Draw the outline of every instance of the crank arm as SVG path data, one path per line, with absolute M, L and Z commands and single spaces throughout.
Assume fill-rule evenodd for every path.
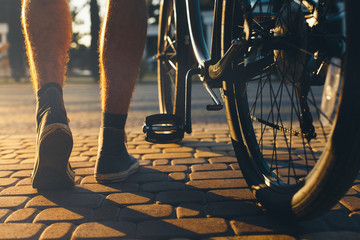
M 244 49 L 247 45 L 245 41 L 238 39 L 234 39 L 236 40 L 233 40 L 231 45 L 227 52 L 225 54 L 216 64 L 212 65 L 209 66 L 208 71 L 209 75 L 211 79 L 217 79 L 221 77 L 224 72 L 228 67 L 231 63 L 234 58 L 238 53 L 240 50 Z

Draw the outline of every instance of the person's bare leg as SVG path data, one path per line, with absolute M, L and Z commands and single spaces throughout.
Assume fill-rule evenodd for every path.
M 102 108 L 103 112 L 118 114 L 127 114 L 134 87 L 139 68 L 140 61 L 143 53 L 146 36 L 147 23 L 146 12 L 146 5 L 144 0 L 133 0 L 130 5 L 128 0 L 108 0 L 108 9 L 101 32 L 100 45 L 101 78 L 102 96 Z
M 22 17 L 22 21 L 26 42 L 28 57 L 31 70 L 31 75 L 35 90 L 39 89 L 47 83 L 54 82 L 62 86 L 65 78 L 66 67 L 66 63 L 68 59 L 68 51 L 72 36 L 71 23 L 71 17 L 68 5 L 67 0 L 23 0 Z
M 74 174 L 69 165 L 68 161 L 72 148 L 72 136 L 68 125 L 66 113 L 63 101 L 63 94 L 62 89 L 65 77 L 66 67 L 66 63 L 68 58 L 67 54 L 71 39 L 71 17 L 68 6 L 67 0 L 23 0 L 22 11 L 22 25 L 23 25 L 28 57 L 33 85 L 36 92 L 37 100 L 37 111 L 36 115 L 37 125 L 37 133 L 38 137 L 37 142 L 36 159 L 34 169 L 32 176 L 32 186 L 39 189 L 58 188 L 64 188 L 74 185 Z
M 99 182 L 112 181 L 120 181 L 124 180 L 137 169 L 138 165 L 137 160 L 128 154 L 124 142 L 125 135 L 124 130 L 128 111 L 139 68 L 140 63 L 144 48 L 146 37 L 147 22 L 146 5 L 144 0 L 133 0 L 130 5 L 129 0 L 108 0 L 107 13 L 105 17 L 101 33 L 100 42 L 100 60 L 102 99 L 102 125 L 100 133 L 99 150 L 97 163 L 95 167 L 95 177 Z

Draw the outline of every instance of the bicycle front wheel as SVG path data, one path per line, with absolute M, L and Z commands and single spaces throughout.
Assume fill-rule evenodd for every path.
M 246 180 L 262 206 L 277 215 L 301 219 L 307 219 L 315 217 L 330 209 L 343 195 L 351 185 L 358 172 L 360 156 L 358 149 L 360 132 L 358 125 L 360 108 L 357 94 L 360 85 L 353 73 L 355 65 L 359 66 L 358 54 L 359 47 L 354 42 L 355 34 L 353 29 L 357 21 L 347 5 L 351 2 L 338 0 L 332 1 L 294 1 L 290 0 L 268 1 L 225 0 L 223 16 L 222 39 L 222 55 L 226 52 L 232 40 L 243 39 L 248 44 L 233 62 L 231 73 L 227 75 L 224 84 L 224 98 L 232 140 L 239 164 Z
M 185 77 L 188 69 L 190 69 L 189 64 L 190 46 L 189 35 L 186 21 L 185 3 L 182 1 L 171 0 L 169 1 L 163 0 L 160 5 L 159 25 L 157 58 L 158 60 L 158 88 L 160 113 L 167 114 L 174 114 L 184 118 L 185 114 Z

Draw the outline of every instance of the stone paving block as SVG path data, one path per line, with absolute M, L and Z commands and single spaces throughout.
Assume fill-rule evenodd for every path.
M 128 150 L 129 154 L 153 154 L 160 153 L 161 151 L 161 149 L 151 148 L 145 148 L 143 149 L 130 149 Z
M 97 183 L 95 179 L 94 175 L 89 175 L 91 176 L 83 176 L 81 180 L 80 185 L 89 184 L 95 184 Z
M 0 155 L 5 155 L 14 153 L 14 149 L 9 149 L 5 147 L 0 147 L 1 151 L 0 149 Z
M 153 162 L 153 166 L 157 166 L 168 165 L 169 161 L 170 160 L 164 159 L 160 159 L 158 160 L 154 160 Z
M 232 144 L 224 144 L 222 145 L 216 146 L 212 146 L 211 149 L 213 151 L 224 151 L 228 152 L 229 151 L 233 151 L 233 147 Z M 224 139 L 216 139 L 219 141 L 224 141 Z M 225 141 L 228 141 L 229 140 L 227 137 Z
M 220 143 L 212 142 L 214 141 L 208 142 L 203 142 L 197 141 L 199 140 L 193 141 L 183 140 L 182 143 L 184 146 L 189 147 L 195 148 L 204 147 L 209 147 L 216 146 Z
M 84 223 L 78 226 L 73 233 L 71 239 L 74 240 L 103 239 L 121 239 L 126 238 L 126 239 L 135 237 L 136 227 L 137 226 L 133 223 L 121 221 L 119 222 L 94 222 Z
M 61 223 L 56 223 L 52 224 L 45 229 L 42 233 L 39 240 L 45 240 L 64 239 L 70 239 L 71 237 L 72 231 L 74 230 L 75 226 L 74 224 L 63 222 L 59 222 Z
M 255 198 L 250 189 L 246 188 L 242 189 L 229 189 L 213 190 L 209 191 L 206 193 L 207 201 L 210 202 L 230 201 L 237 200 L 249 200 L 247 201 L 255 200 Z
M 135 192 L 139 189 L 139 185 L 135 183 L 118 183 L 116 184 L 107 185 L 97 184 L 82 184 L 73 188 L 74 193 L 75 192 L 82 193 L 89 193 L 93 192 L 98 193 L 105 193 L 125 192 Z
M 228 165 L 221 163 L 219 164 L 202 164 L 192 165 L 191 167 L 191 171 L 194 172 L 207 171 L 211 171 L 224 170 L 229 169 Z
M 127 182 L 143 183 L 152 182 L 159 182 L 168 181 L 168 175 L 160 172 L 156 172 L 158 173 L 136 173 L 132 175 L 128 178 Z
M 167 144 L 154 144 L 153 143 L 152 148 L 160 149 L 169 148 L 180 148 L 181 146 L 180 144 L 174 143 L 171 143 Z
M 148 182 L 150 183 L 145 183 L 140 186 L 140 189 L 145 192 L 151 192 L 153 193 L 165 191 L 170 191 L 185 190 L 185 184 L 181 182 Z
M 35 151 L 32 153 L 28 153 L 18 154 L 16 157 L 16 159 L 24 159 L 35 158 Z
M 3 223 L 8 216 L 13 212 L 8 209 L 0 209 L 0 223 Z
M 360 225 L 360 212 L 351 212 L 353 213 L 349 213 L 351 214 L 349 215 L 352 221 L 358 223 L 356 224 Z
M 31 179 L 29 176 L 28 178 L 24 178 L 16 183 L 16 186 L 31 185 Z
M 21 160 L 20 164 L 34 164 L 35 160 L 34 158 L 28 158 L 30 159 L 25 159 Z
M 11 215 L 6 218 L 5 223 L 31 223 L 35 217 L 39 212 L 39 210 L 32 208 L 24 208 L 26 209 L 21 209 L 14 211 Z
M 93 175 L 94 173 L 94 168 L 92 167 L 90 168 L 73 168 L 76 174 L 76 175 L 81 176 L 86 176 Z
M 79 155 L 82 156 L 87 156 L 92 157 L 93 156 L 97 156 L 97 150 L 93 151 L 89 151 L 83 152 Z
M 85 162 L 89 160 L 89 157 L 87 156 L 73 156 L 71 157 L 70 157 L 69 161 L 71 162 L 69 163 L 80 162 Z
M 48 225 L 51 224 L 58 222 L 67 222 L 76 224 L 80 224 L 87 221 L 89 218 L 91 214 L 91 209 L 85 208 L 65 208 L 59 207 L 61 208 L 49 208 L 42 211 L 35 217 L 34 222 L 37 223 L 43 223 Z
M 116 221 L 120 212 L 120 208 L 119 208 L 115 206 L 105 206 L 95 209 L 90 218 L 90 221 L 96 222 L 111 221 Z
M 0 178 L 4 178 L 8 177 L 15 172 L 11 171 L 0 171 Z
M 190 174 L 189 173 L 190 180 L 195 180 L 214 179 L 229 179 L 227 178 L 233 179 L 238 178 L 242 178 L 242 174 L 241 171 L 237 170 L 229 170 L 227 171 L 216 171 L 198 172 L 194 172 Z
M 298 235 L 303 234 L 315 232 L 320 232 L 331 231 L 331 230 L 328 225 L 328 224 L 325 223 L 323 219 L 319 218 L 315 218 L 315 219 L 300 222 L 296 223 L 296 228 L 292 231 Z
M 204 190 L 206 189 L 210 190 L 215 189 L 219 189 L 238 188 L 243 188 L 247 187 L 247 184 L 244 179 L 215 179 L 213 180 L 202 180 L 190 181 L 186 183 L 187 187 L 190 189 L 200 189 Z
M 154 195 L 150 193 L 144 192 L 140 192 L 136 193 L 117 193 L 111 194 L 106 197 L 106 204 L 111 205 L 121 206 L 137 204 L 144 204 L 153 202 L 154 198 Z
M 344 196 L 340 201 L 340 203 L 346 207 L 348 209 L 353 212 L 354 211 L 359 211 L 360 209 L 360 201 L 359 197 L 351 196 Z
M 1 159 L 0 157 L 0 165 L 16 164 L 20 163 L 22 159 Z
M 239 236 L 219 237 L 215 237 L 204 239 L 205 240 L 245 240 L 296 240 L 298 239 L 294 237 L 289 235 L 285 235 L 281 234 L 282 235 L 274 234 L 269 235 L 263 234 L 265 235 L 255 235 Z
M 192 219 L 191 218 L 187 219 L 177 219 L 155 220 L 142 222 L 138 224 L 137 231 L 137 238 L 154 239 L 161 239 L 184 238 L 191 238 L 196 239 L 203 238 L 207 236 L 211 236 L 226 235 L 229 229 L 228 225 L 224 219 L 214 218 L 196 218 Z
M 169 191 L 165 192 L 161 192 L 156 195 L 156 201 L 160 203 L 174 204 L 189 203 L 204 203 L 205 201 L 205 195 L 203 192 L 195 191 Z
M 21 196 L 1 196 L 0 199 L 0 208 L 3 209 L 3 208 L 8 209 L 13 209 L 22 208 L 25 204 L 30 198 L 29 197 Z
M 91 194 L 87 194 L 61 193 L 54 192 L 50 193 L 33 197 L 30 201 L 28 201 L 25 207 L 35 208 L 40 209 L 45 209 L 51 207 L 77 207 L 94 208 L 98 208 L 102 202 L 105 196 L 93 193 Z
M 9 154 L 7 154 L 0 157 L 0 161 L 5 160 L 12 159 L 16 158 L 17 154 L 13 153 Z
M 344 196 L 356 195 L 359 193 L 354 189 L 354 185 L 352 188 L 348 189 L 348 190 Z
M 175 217 L 173 208 L 171 205 L 159 204 L 153 204 L 149 205 L 138 205 L 128 206 L 122 209 L 120 215 L 119 219 L 123 221 L 127 221 L 136 223 L 148 220 L 161 219 L 167 218 L 168 219 L 173 218 Z
M 146 154 L 142 156 L 142 160 L 149 160 L 164 159 L 168 159 L 185 158 L 189 158 L 193 157 L 193 155 L 192 153 L 184 152 L 182 153 L 168 153 L 150 154 Z
M 204 129 L 204 132 L 208 133 L 217 134 L 215 135 L 224 134 L 228 134 L 229 132 L 228 128 L 226 127 L 211 127 L 213 128 L 208 128 Z
M 176 208 L 176 212 L 177 218 L 186 218 L 205 217 L 203 206 L 199 204 L 193 203 L 183 203 L 185 204 L 181 204 L 180 206 Z
M 177 147 L 175 148 L 164 148 L 163 151 L 165 153 L 171 153 L 186 152 L 194 152 L 194 149 L 190 147 Z
M 356 223 L 353 219 L 343 212 L 341 211 L 332 211 L 328 212 L 324 215 L 322 217 L 326 223 L 330 226 L 332 230 L 343 231 L 360 231 L 360 225 Z
M 95 163 L 93 162 L 74 162 L 71 164 L 72 168 L 91 168 L 95 166 Z
M 138 170 L 138 173 L 157 172 L 169 173 L 170 172 L 186 172 L 188 169 L 188 167 L 184 165 L 170 165 L 168 166 L 147 166 L 143 167 Z
M 345 231 L 335 232 L 321 232 L 315 233 L 305 234 L 299 237 L 300 240 L 338 240 L 342 239 L 351 240 L 356 240 L 360 239 L 360 233 L 356 232 L 351 232 Z
M 148 160 L 138 160 L 139 165 L 142 166 L 148 166 L 152 165 L 152 161 Z M 138 157 L 137 159 L 139 159 Z
M 41 233 L 46 226 L 42 224 L 36 223 L 38 224 L 30 223 L 2 223 L 4 224 L 0 224 L 0 239 L 5 239 L 9 240 L 14 239 L 37 239 L 39 238 Z
M 227 155 L 226 152 L 215 152 L 208 150 L 210 151 L 203 151 L 197 150 L 195 154 L 194 155 L 195 158 L 207 158 L 218 157 L 222 157 Z
M 229 165 L 232 170 L 240 170 L 240 167 L 238 163 L 232 163 L 230 164 Z
M 265 222 L 263 217 L 253 217 L 249 218 L 245 218 L 237 220 L 233 220 L 230 222 L 230 226 L 231 226 L 236 235 L 252 235 L 269 234 L 279 233 L 279 230 L 277 225 L 272 223 L 274 222 L 273 221 L 269 221 L 270 219 L 269 218 L 265 218 Z
M 360 184 L 357 184 L 352 187 L 354 189 L 359 193 L 360 191 Z M 1 176 L 1 171 L 0 174 Z
M 187 179 L 187 174 L 186 174 L 183 172 L 176 172 L 172 173 L 169 173 L 169 181 L 186 181 Z
M 11 176 L 13 178 L 25 178 L 30 177 L 32 172 L 34 171 L 32 170 L 22 170 L 14 172 Z
M 206 205 L 204 209 L 205 210 L 205 214 L 209 217 L 220 217 L 227 218 L 231 217 L 250 216 L 257 216 L 262 214 L 262 212 L 261 208 L 256 205 L 255 203 L 242 201 L 231 201 L 227 202 L 213 202 Z
M 9 187 L 0 192 L 0 195 L 17 196 L 30 196 L 35 195 L 39 192 L 35 189 L 34 189 L 30 186 L 11 186 L 13 187 Z
M 186 165 L 203 164 L 208 162 L 203 158 L 186 158 L 184 159 L 176 159 L 171 161 L 171 165 Z
M 127 145 L 127 149 L 150 149 L 151 147 L 151 145 Z M 139 155 L 141 154 L 137 154 L 135 155 Z
M 237 159 L 234 157 L 218 157 L 214 158 L 210 158 L 209 161 L 211 164 L 218 163 L 237 163 Z
M 262 215 L 258 216 L 253 216 L 237 218 L 229 222 L 234 231 L 236 235 L 251 235 L 274 234 L 287 234 L 296 235 L 303 234 L 309 232 L 313 232 L 315 228 L 309 228 L 308 226 L 317 222 L 312 221 L 308 222 L 304 222 L 305 224 L 293 221 L 286 219 L 281 219 L 275 218 L 269 215 Z M 324 227 L 319 229 L 320 231 L 324 231 L 324 229 L 327 229 L 320 220 L 320 225 Z
M 6 165 L 0 165 L 0 171 L 13 171 L 24 170 L 28 170 L 33 169 L 34 164 L 10 164 Z

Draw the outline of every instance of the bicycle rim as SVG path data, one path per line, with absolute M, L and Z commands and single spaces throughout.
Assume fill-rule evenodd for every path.
M 224 83 L 225 101 L 233 143 L 244 176 L 261 204 L 266 208 L 282 216 L 286 215 L 299 219 L 312 218 L 329 209 L 344 193 L 356 174 L 356 170 L 344 178 L 344 172 L 337 172 L 334 168 L 339 166 L 338 156 L 334 152 L 333 128 L 344 123 L 338 123 L 336 113 L 325 113 L 321 105 L 324 85 L 331 69 L 335 67 L 338 72 L 337 79 L 344 84 L 344 65 L 346 61 L 345 48 L 327 48 L 316 42 L 322 33 L 324 38 L 331 36 L 336 43 L 347 47 L 344 28 L 331 19 L 344 18 L 345 9 L 341 2 L 334 5 L 328 1 L 323 14 L 325 20 L 321 20 L 314 14 L 318 9 L 311 12 L 302 1 L 282 1 L 282 5 L 276 5 L 276 1 L 238 1 L 226 1 L 225 13 L 223 13 L 223 36 L 222 45 L 224 54 L 232 39 L 238 38 L 257 39 L 278 36 L 287 47 L 275 45 L 280 43 L 263 41 L 261 46 L 254 44 L 237 59 L 233 63 L 233 70 Z M 241 74 L 245 72 L 257 62 L 266 60 L 270 63 L 262 68 L 259 74 L 250 75 L 241 78 Z M 245 6 L 252 10 L 251 18 L 243 17 L 246 10 L 240 6 Z M 353 166 L 358 166 L 355 158 L 345 160 Z M 335 103 L 342 103 L 337 92 Z

